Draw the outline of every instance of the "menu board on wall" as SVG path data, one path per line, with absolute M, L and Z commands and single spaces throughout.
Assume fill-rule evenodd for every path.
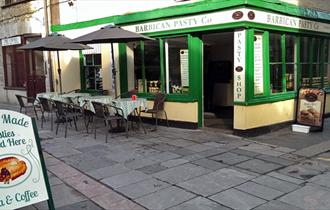
M 297 123 L 310 126 L 323 128 L 324 113 L 325 103 L 325 97 L 326 97 L 325 93 L 323 89 L 313 88 L 300 88 L 298 97 L 297 106 Z
M 44 166 L 44 162 L 41 162 L 41 148 L 39 142 L 37 142 L 31 118 L 26 115 L 20 113 L 7 110 L 0 110 L 0 193 L 0 210 L 15 209 L 31 205 L 42 201 L 49 200 L 49 183 L 45 181 L 45 176 L 47 176 Z M 49 206 L 50 209 L 54 209 L 53 206 Z
M 262 34 L 255 34 L 254 39 L 254 93 L 255 95 L 259 95 L 264 93 L 264 87 L 263 82 L 264 84 L 263 77 L 263 55 L 262 51 L 263 47 L 262 42 Z
M 181 49 L 180 52 L 180 61 L 181 79 L 181 86 L 184 87 L 189 87 L 189 59 L 188 49 Z

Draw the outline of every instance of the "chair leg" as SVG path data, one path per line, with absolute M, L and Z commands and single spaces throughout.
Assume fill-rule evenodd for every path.
M 33 107 L 36 117 L 37 121 L 38 119 L 38 115 L 35 107 Z
M 76 117 L 73 117 L 73 119 L 76 131 L 78 131 L 76 121 L 77 120 Z
M 93 118 L 93 122 L 92 120 L 93 124 L 94 135 L 94 139 L 96 139 L 96 126 L 94 116 Z
M 67 130 L 68 122 L 68 118 L 66 116 L 65 121 L 65 139 L 67 136 Z
M 57 120 L 58 121 L 57 123 L 56 132 L 56 136 L 58 134 L 58 130 L 60 122 L 58 117 Z
M 105 120 L 106 124 L 106 137 L 105 141 L 107 144 L 108 140 L 109 128 L 110 127 L 109 124 L 108 120 Z
M 22 113 L 22 107 L 20 107 L 20 113 Z
M 155 126 L 155 130 L 157 130 L 158 122 L 158 113 L 156 113 L 155 121 L 156 120 Z
M 128 123 L 129 123 L 127 119 L 126 121 L 126 127 L 125 125 L 126 136 L 128 139 Z
M 41 128 L 43 128 L 43 123 L 45 119 L 44 112 L 42 112 L 41 115 Z
M 166 118 L 167 127 L 169 127 L 168 119 L 166 111 L 164 109 L 164 113 Z
M 53 115 L 51 111 L 50 115 L 51 113 L 51 131 L 53 131 Z

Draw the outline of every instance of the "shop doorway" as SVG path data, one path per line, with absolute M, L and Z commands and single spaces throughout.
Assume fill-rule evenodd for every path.
M 234 48 L 233 44 L 234 32 L 223 32 L 221 33 L 216 33 L 206 34 L 202 36 L 204 47 L 203 63 L 204 61 L 203 72 L 203 92 L 204 96 L 203 100 L 204 106 L 204 126 L 207 127 L 232 130 L 233 126 L 233 61 L 233 52 Z

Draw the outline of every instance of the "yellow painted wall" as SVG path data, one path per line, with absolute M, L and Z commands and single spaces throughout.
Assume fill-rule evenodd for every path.
M 60 56 L 60 66 L 62 70 L 62 90 L 63 92 L 67 92 L 76 89 L 80 89 L 80 70 L 79 51 L 61 51 L 59 52 Z M 60 87 L 58 74 L 57 69 L 58 69 L 57 58 L 56 52 L 52 52 L 53 67 L 54 71 L 53 70 L 54 78 L 54 88 L 56 92 L 60 92 Z
M 252 106 L 242 106 L 234 105 L 234 129 L 238 129 L 243 130 L 254 128 L 271 125 L 288 121 L 294 120 L 295 114 L 295 101 L 293 98 L 292 100 L 282 101 L 268 104 L 264 104 Z
M 167 113 L 168 117 L 169 120 L 180 121 L 196 123 L 198 122 L 198 103 L 196 102 L 189 103 L 171 102 L 166 102 L 164 107 Z M 148 101 L 148 107 L 152 109 L 153 102 L 154 101 Z M 143 114 L 140 116 L 151 117 L 151 115 L 150 115 Z M 164 118 L 164 114 L 158 117 Z

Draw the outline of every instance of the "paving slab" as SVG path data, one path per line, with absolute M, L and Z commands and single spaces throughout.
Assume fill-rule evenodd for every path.
M 228 165 L 212 160 L 205 158 L 197 160 L 196 160 L 192 162 L 192 163 L 200 166 L 214 171 L 222 168 L 228 167 Z
M 187 189 L 187 190 L 203 196 L 206 197 L 219 192 L 227 189 L 241 184 L 253 178 L 252 176 L 236 171 L 231 169 L 223 168 L 209 174 L 205 175 L 186 181 L 187 182 L 178 183 L 178 186 Z
M 267 202 L 264 200 L 251 195 L 232 188 L 232 189 L 227 190 L 214 195 L 209 198 L 221 204 L 229 207 L 236 210 L 248 210 Z
M 80 209 L 87 210 L 102 210 L 104 209 L 100 207 L 93 202 L 92 202 L 88 200 L 89 201 L 85 201 L 69 205 L 58 208 L 56 209 L 59 210 L 76 210 Z
M 283 192 L 267 187 L 253 182 L 247 182 L 243 184 L 235 187 L 235 189 L 248 193 L 257 197 L 261 198 L 265 200 L 272 200 L 284 194 Z
M 60 207 L 61 207 L 77 203 L 88 200 L 87 199 L 87 198 L 77 191 L 69 187 L 65 184 L 59 184 L 61 185 L 56 185 L 51 188 L 55 206 L 56 209 Z M 34 205 L 39 209 L 48 209 L 48 207 L 47 202 L 42 202 Z
M 273 172 L 268 173 L 267 175 L 281 180 L 293 183 L 297 185 L 301 185 L 301 184 L 305 183 L 305 181 L 301 179 L 299 179 L 289 176 L 273 171 Z
M 101 182 L 113 188 L 118 188 L 127 185 L 131 184 L 136 183 L 143 180 L 149 179 L 152 177 L 139 171 L 133 170 L 132 170 L 118 175 L 117 175 L 107 178 L 101 180 Z
M 167 169 L 154 174 L 152 174 L 152 176 L 161 180 L 174 184 L 188 180 L 195 177 L 203 175 L 211 172 L 212 171 L 189 163 Z
M 197 198 L 192 199 L 181 204 L 170 208 L 167 210 L 230 210 L 230 209 L 215 202 L 205 198 L 201 197 L 197 197 Z
M 230 165 L 234 165 L 251 159 L 251 157 L 240 155 L 233 153 L 229 152 L 218 155 L 209 157 L 209 159 L 210 159 L 223 163 Z
M 217 147 L 217 148 L 210 149 L 197 153 L 199 155 L 204 157 L 208 157 L 218 155 L 224 153 L 228 151 L 228 149 L 222 148 Z
M 255 210 L 303 210 L 303 209 L 282 202 L 277 200 L 273 200 L 271 201 L 261 205 L 256 208 L 252 209 Z
M 281 192 L 286 193 L 293 191 L 301 187 L 297 185 L 290 182 L 284 181 L 270 176 L 264 175 L 262 176 L 260 176 L 252 180 L 254 182 L 267 187 L 277 190 Z
M 187 160 L 182 158 L 178 158 L 176 159 L 168 160 L 164 162 L 160 163 L 160 165 L 165 167 L 169 168 L 184 164 L 190 161 Z
M 235 150 L 230 150 L 230 152 L 237 154 L 246 156 L 250 157 L 254 157 L 258 155 L 260 155 L 260 153 L 256 153 L 251 151 L 240 149 L 233 149 Z
M 278 157 L 271 156 L 267 155 L 259 155 L 255 157 L 255 158 L 266 161 L 278 164 L 283 166 L 287 166 L 295 164 L 296 162 L 289 160 Z
M 142 172 L 148 175 L 156 173 L 167 169 L 167 167 L 163 166 L 159 163 L 157 163 L 155 164 L 150 165 L 137 169 L 137 170 Z
M 311 157 L 327 151 L 329 150 L 330 146 L 330 141 L 326 141 L 307 147 L 296 151 L 292 154 L 294 154 L 306 157 Z
M 193 198 L 196 197 L 195 195 L 179 188 L 172 186 L 173 187 L 166 188 L 146 196 L 136 199 L 135 201 L 144 206 L 148 209 L 155 209 L 159 210 L 166 209 L 184 202 Z
M 120 163 L 119 163 L 117 164 L 116 164 L 102 168 L 94 169 L 96 170 L 87 171 L 86 173 L 92 177 L 98 180 L 100 180 L 109 177 L 124 173 L 130 171 L 131 169 L 125 167 L 124 164 Z
M 282 174 L 300 179 L 305 180 L 312 178 L 314 176 L 318 175 L 322 173 L 321 171 L 314 170 L 303 165 L 293 165 L 280 170 L 278 172 Z
M 137 169 L 150 165 L 154 164 L 158 162 L 160 162 L 153 159 L 147 158 L 142 158 L 140 159 L 136 159 L 128 161 L 126 161 L 124 162 L 124 166 L 131 169 Z
M 238 167 L 255 172 L 262 174 L 267 173 L 274 170 L 278 169 L 282 167 L 281 165 L 264 161 L 256 159 L 252 159 L 254 160 L 249 160 L 245 162 L 241 163 L 240 163 L 234 166 Z
M 178 158 L 182 156 L 180 155 L 179 155 L 173 152 L 165 151 L 166 152 L 162 152 L 148 157 L 157 161 L 165 161 Z
M 119 192 L 128 197 L 132 199 L 136 199 L 140 197 L 144 196 L 148 194 L 153 193 L 162 189 L 169 187 L 170 185 L 164 182 L 154 179 L 149 179 L 143 181 L 121 187 L 116 189 Z
M 326 173 L 319 175 L 315 176 L 312 178 L 307 181 L 310 182 L 311 182 L 315 184 L 329 188 L 330 191 L 330 172 L 326 172 Z
M 314 186 L 306 186 L 290 193 L 280 198 L 279 200 L 288 204 L 304 209 L 309 209 L 326 210 L 330 209 L 330 191 L 325 190 L 322 188 L 316 185 Z
M 206 150 L 213 149 L 211 148 L 213 147 L 202 144 L 194 144 L 194 145 L 183 147 L 186 149 L 196 152 L 201 152 Z

